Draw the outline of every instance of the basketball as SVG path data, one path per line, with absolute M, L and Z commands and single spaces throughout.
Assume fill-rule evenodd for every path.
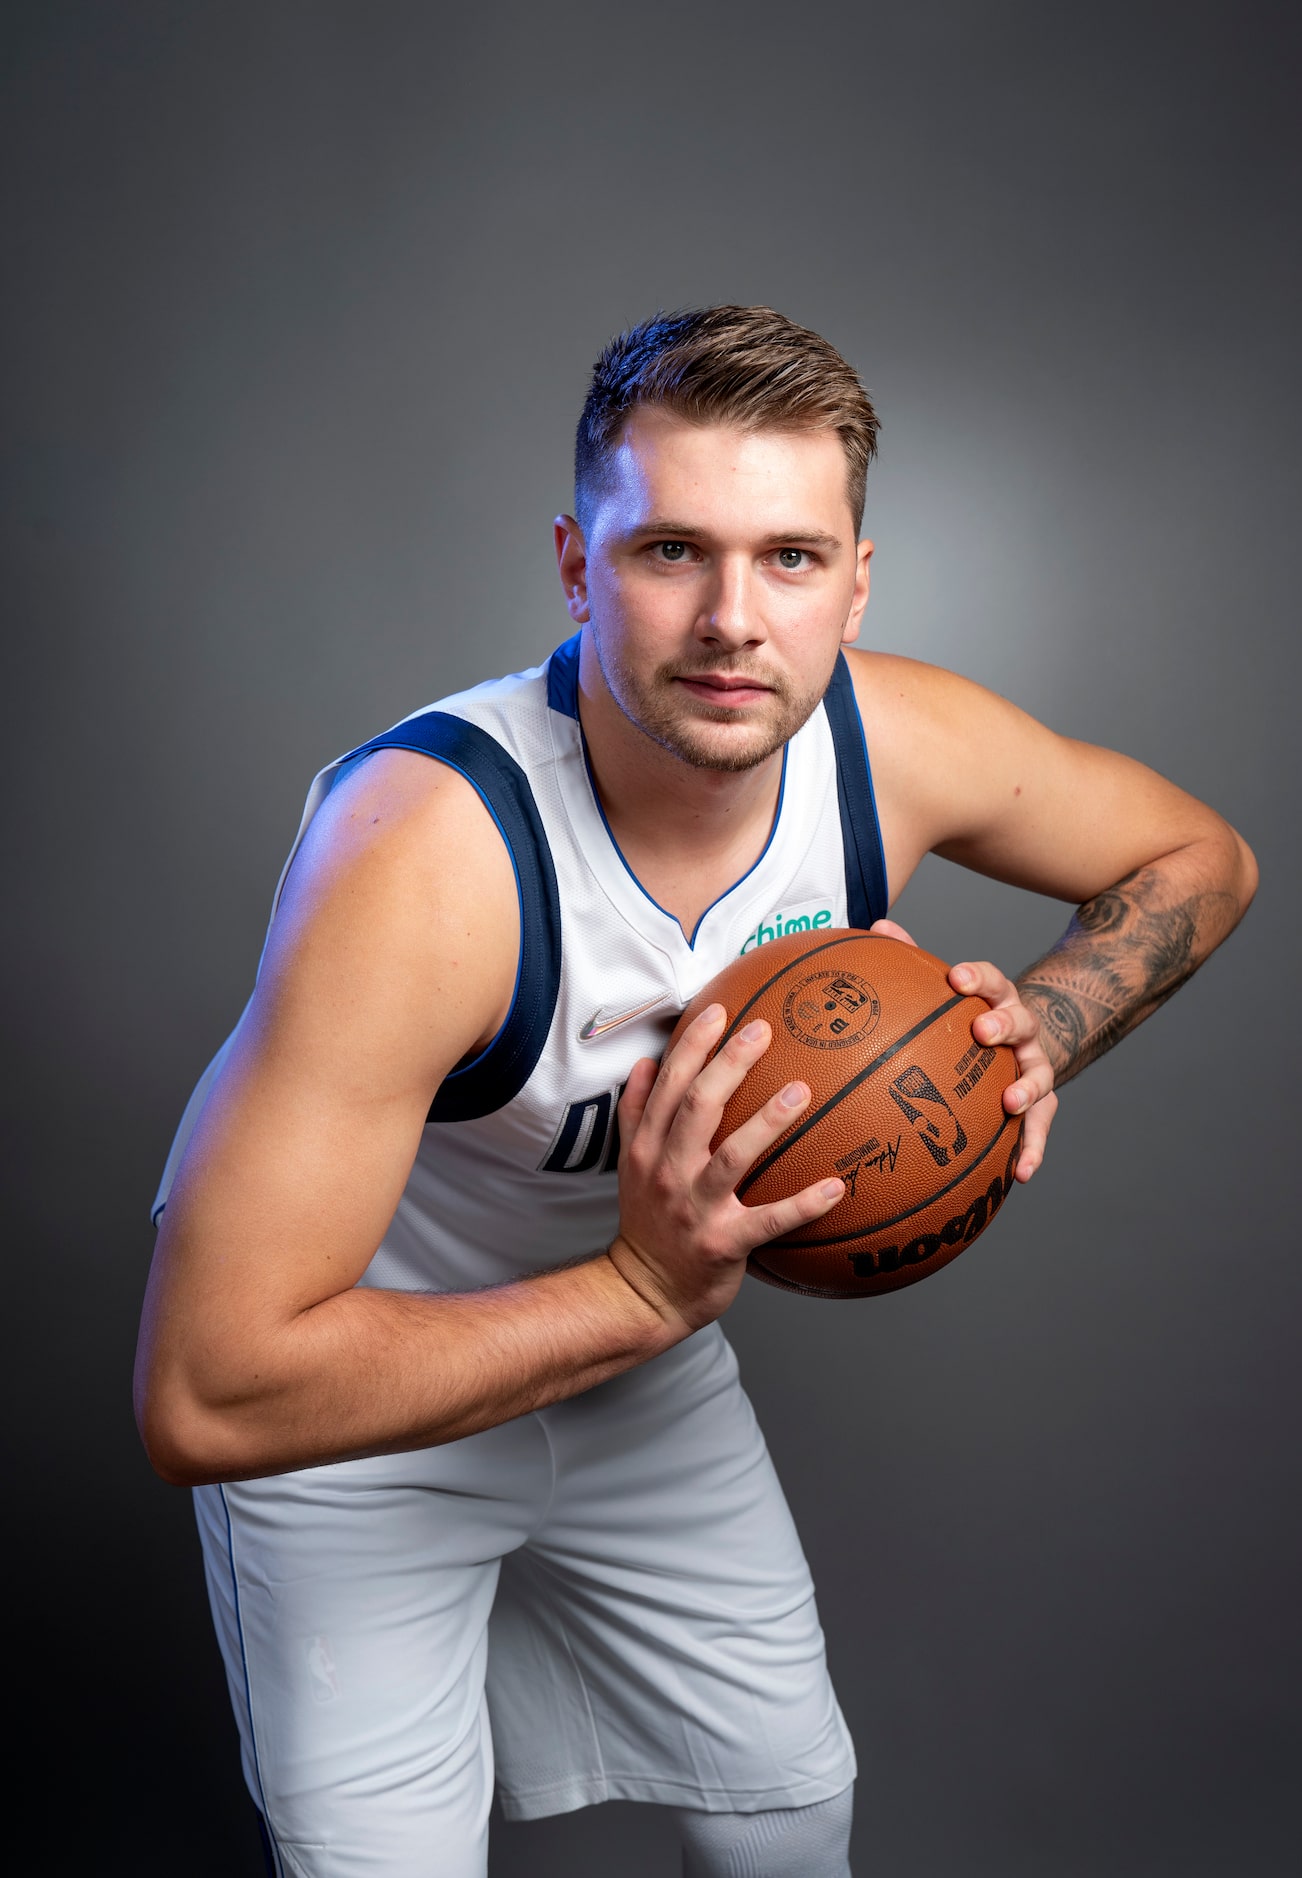
M 735 960 L 693 999 L 678 1022 L 669 1047 L 702 1009 L 717 1001 L 729 1015 L 717 1048 L 745 1024 L 762 1017 L 771 1026 L 772 1042 L 727 1103 L 714 1148 L 792 1079 L 808 1084 L 812 1100 L 796 1120 L 741 1178 L 736 1196 L 749 1206 L 789 1197 L 814 1181 L 837 1175 L 845 1182 L 845 1194 L 829 1213 L 752 1253 L 748 1268 L 757 1279 L 823 1299 L 875 1296 L 914 1283 L 947 1265 L 989 1225 L 1013 1186 L 1022 1133 L 1022 1118 L 1004 1113 L 1002 1092 L 1018 1078 L 1013 1050 L 976 1042 L 970 1024 L 989 1005 L 982 998 L 954 993 L 943 961 L 898 939 L 851 929 L 783 936 Z

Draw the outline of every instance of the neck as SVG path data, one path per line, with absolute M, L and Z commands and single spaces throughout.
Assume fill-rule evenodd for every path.
M 580 656 L 579 711 L 596 792 L 616 842 L 639 882 L 690 934 L 702 913 L 755 864 L 771 833 L 780 790 L 783 754 L 781 749 L 751 770 L 726 771 L 697 768 L 670 752 L 629 721 L 611 697 L 586 636 Z

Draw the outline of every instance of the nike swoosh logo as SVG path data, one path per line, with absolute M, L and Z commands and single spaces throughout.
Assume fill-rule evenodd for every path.
M 591 1041 L 611 1030 L 622 1025 L 659 1007 L 669 1001 L 669 993 L 663 993 L 624 1011 L 608 1012 L 604 1006 L 598 1009 L 578 1033 L 579 1041 Z

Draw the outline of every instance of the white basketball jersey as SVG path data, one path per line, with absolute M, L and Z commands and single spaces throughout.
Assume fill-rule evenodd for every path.
M 769 841 L 750 871 L 707 909 L 689 936 L 640 886 L 616 844 L 593 787 L 578 712 L 578 634 L 540 667 L 475 687 L 428 707 L 324 769 L 313 782 L 290 863 L 315 812 L 346 769 L 382 747 L 418 750 L 464 774 L 491 812 L 512 857 L 519 891 L 521 947 L 513 1004 L 501 1030 L 479 1056 L 456 1067 L 437 1093 L 407 1187 L 362 1284 L 397 1289 L 466 1290 L 546 1269 L 607 1247 L 618 1229 L 616 1102 L 636 1059 L 660 1055 L 682 1007 L 730 961 L 785 932 L 868 925 L 887 911 L 885 872 L 867 756 L 848 667 L 841 657 L 824 701 L 786 747 L 778 807 Z M 177 1164 L 229 1042 L 201 1080 L 183 1117 L 153 1210 L 162 1211 Z

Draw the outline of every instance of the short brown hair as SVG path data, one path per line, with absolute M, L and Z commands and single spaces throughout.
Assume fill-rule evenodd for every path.
M 847 495 L 857 528 L 862 523 L 867 469 L 877 450 L 878 418 L 857 373 L 825 339 L 765 306 L 719 305 L 654 316 L 611 340 L 596 362 L 577 430 L 575 456 L 575 508 L 580 525 L 586 531 L 595 499 L 608 481 L 610 462 L 628 416 L 641 404 L 665 407 L 693 424 L 734 424 L 750 430 L 837 429 L 847 457 Z

